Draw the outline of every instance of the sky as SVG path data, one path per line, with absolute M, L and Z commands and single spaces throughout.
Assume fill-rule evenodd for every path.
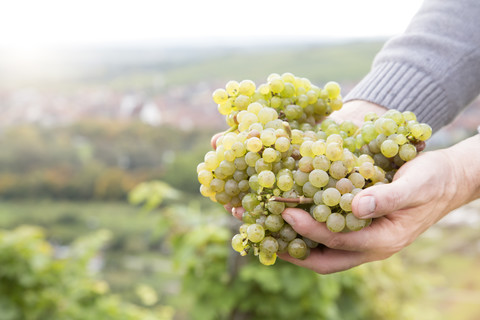
M 198 45 L 219 42 L 242 45 L 242 43 L 290 40 L 310 38 L 327 40 L 389 37 L 402 32 L 421 4 L 421 0 L 239 0 L 168 0 L 84 0 L 80 1 L 64 0 L 0 0 L 0 48 L 34 49 L 59 46 L 85 46 L 137 44 L 191 44 Z

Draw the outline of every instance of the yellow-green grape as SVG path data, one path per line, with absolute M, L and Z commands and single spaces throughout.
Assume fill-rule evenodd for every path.
M 401 146 L 399 150 L 399 155 L 401 159 L 405 161 L 409 161 L 413 159 L 417 154 L 417 152 L 416 147 L 410 144 L 405 144 Z
M 242 252 L 245 249 L 244 240 L 243 236 L 241 234 L 237 234 L 232 237 L 231 244 L 233 249 L 238 252 Z
M 258 152 L 262 149 L 263 145 L 262 141 L 258 138 L 257 137 L 253 137 L 246 140 L 246 147 L 248 151 L 253 152 Z
M 327 185 L 329 181 L 329 177 L 327 173 L 327 172 L 324 171 L 319 169 L 313 169 L 309 174 L 309 181 L 314 187 L 321 188 Z
M 247 111 L 248 111 L 257 115 L 260 110 L 264 107 L 263 105 L 257 102 L 253 102 L 247 107 Z
M 381 116 L 394 120 L 398 126 L 404 123 L 404 118 L 401 112 L 400 112 L 397 110 L 391 109 Z
M 234 103 L 234 107 L 235 107 L 239 110 L 246 110 L 251 102 L 251 98 L 245 95 L 239 95 L 235 98 Z
M 250 176 L 249 181 L 249 185 L 252 190 L 256 192 L 260 189 L 260 186 L 258 182 L 258 175 L 255 174 L 255 175 Z
M 294 144 L 301 144 L 303 141 L 303 135 L 304 135 L 303 131 L 297 129 L 293 129 L 291 133 L 292 137 L 292 139 L 291 143 Z
M 387 138 L 381 145 L 381 152 L 385 157 L 390 158 L 394 157 L 398 152 L 399 151 L 399 147 L 397 143 L 392 140 L 388 139 Z
M 264 146 L 270 146 L 274 144 L 277 138 L 274 129 L 266 129 L 262 131 L 260 135 L 260 138 Z
M 263 240 L 265 236 L 265 230 L 263 226 L 259 224 L 255 223 L 248 226 L 247 230 L 247 234 L 248 240 L 249 240 L 254 243 L 257 243 Z
M 388 137 L 390 139 L 394 141 L 400 146 L 404 144 L 408 141 L 405 135 L 400 133 L 401 134 L 395 134 Z
M 359 173 L 366 179 L 370 179 L 374 176 L 375 172 L 375 169 L 373 164 L 369 162 L 363 162 L 359 167 Z
M 275 142 L 275 149 L 279 151 L 280 152 L 285 152 L 289 150 L 290 146 L 290 141 L 288 138 L 284 137 L 278 137 Z
M 255 170 L 258 174 L 259 173 L 265 170 L 272 170 L 273 166 L 272 167 L 272 163 L 267 162 L 262 158 L 260 158 L 255 164 Z
M 420 126 L 422 130 L 422 134 L 418 137 L 419 140 L 424 141 L 428 140 L 431 137 L 432 133 L 432 129 L 428 124 L 422 123 L 421 122 Z
M 229 114 L 234 110 L 233 107 L 232 102 L 229 98 L 228 100 L 222 103 L 218 104 L 218 106 L 217 108 L 220 114 L 224 115 L 228 115 Z
M 345 211 L 351 211 L 352 209 L 351 207 L 354 196 L 354 195 L 350 193 L 346 193 L 342 195 L 339 203 L 340 207 Z
M 299 148 L 300 154 L 304 157 L 309 157 L 313 158 L 315 156 L 312 151 L 311 146 L 312 148 L 313 143 L 312 141 L 306 140 L 300 146 L 300 150 Z
M 291 190 L 294 184 L 294 181 L 292 177 L 288 175 L 282 175 L 278 177 L 277 186 L 280 190 L 285 191 Z
M 203 170 L 198 173 L 198 179 L 201 184 L 204 185 L 208 186 L 214 178 L 212 172 L 207 170 Z
M 325 83 L 324 90 L 326 90 L 326 91 L 328 98 L 333 99 L 334 99 L 340 95 L 340 87 L 338 83 L 333 81 L 331 81 L 326 84 Z
M 288 224 L 284 224 L 284 225 L 280 230 L 278 233 L 278 234 L 280 238 L 281 239 L 287 242 L 289 242 L 296 238 L 297 234 L 295 230 Z
M 315 156 L 313 160 L 312 159 L 312 164 L 314 168 L 315 169 L 319 169 L 324 171 L 328 171 L 330 167 L 331 163 L 329 159 L 324 155 L 318 155 L 320 156 Z
M 339 204 L 341 198 L 341 194 L 340 193 L 337 189 L 333 188 L 327 188 L 327 189 L 323 191 L 322 198 L 323 203 L 328 206 L 331 207 L 335 206 Z
M 226 176 L 231 176 L 235 172 L 236 168 L 234 163 L 230 161 L 224 160 L 220 162 L 219 167 Z
M 345 219 L 345 223 L 347 228 L 352 231 L 358 231 L 362 229 L 368 225 L 370 220 L 371 219 L 359 219 L 354 216 L 351 212 L 346 215 Z
M 423 132 L 423 130 L 422 126 L 418 123 L 417 123 L 410 126 L 410 131 L 413 137 L 417 139 L 418 139 L 422 136 Z
M 245 161 L 247 165 L 251 167 L 255 167 L 256 163 L 261 157 L 257 152 L 252 152 L 250 151 L 246 153 L 245 157 Z
M 221 191 L 223 192 L 216 193 L 215 196 L 216 201 L 221 204 L 224 205 L 228 204 L 231 200 L 231 196 L 226 193 L 227 192 Z
M 346 193 L 348 193 L 352 191 L 354 187 L 352 182 L 347 178 L 340 178 L 336 183 L 336 188 L 342 195 Z
M 313 167 L 313 160 L 311 157 L 305 156 L 298 161 L 298 169 L 303 172 L 307 173 L 311 172 L 314 168 Z
M 273 237 L 271 236 L 267 236 L 261 241 L 259 246 L 260 252 L 263 252 L 271 254 L 275 254 L 278 250 L 278 244 L 277 240 Z
M 346 176 L 348 172 L 348 168 L 346 166 L 343 161 L 335 161 L 331 163 L 329 171 L 330 174 L 333 178 L 338 180 L 345 177 Z
M 312 152 L 314 156 L 323 155 L 325 154 L 326 150 L 326 142 L 322 140 L 318 140 L 318 141 L 313 142 L 311 146 L 311 152 Z
M 277 154 L 275 149 L 271 148 L 265 148 L 262 154 L 262 156 L 265 162 L 270 163 L 274 162 L 277 158 Z
M 284 90 L 285 86 L 284 83 L 281 78 L 276 78 L 272 80 L 269 83 L 270 90 L 274 93 L 280 93 Z
M 335 212 L 329 215 L 326 222 L 326 225 L 329 230 L 333 232 L 341 232 L 345 227 L 345 217 L 340 213 Z
M 214 170 L 218 167 L 219 163 L 218 158 L 215 152 L 212 153 L 214 154 L 211 154 L 207 153 L 204 159 L 204 162 L 207 170 L 213 171 Z
M 215 178 L 210 182 L 210 187 L 213 192 L 218 193 L 223 191 L 224 189 L 225 181 L 221 179 Z
M 369 123 L 362 125 L 361 131 L 362 137 L 365 142 L 368 143 L 373 140 L 377 137 L 378 133 L 376 130 L 374 125 L 370 123 Z
M 254 82 L 250 80 L 244 80 L 240 82 L 239 87 L 239 94 L 248 96 L 252 96 L 255 93 L 256 87 Z
M 327 143 L 326 150 L 325 154 L 327 158 L 331 161 L 337 161 L 342 159 L 343 155 L 343 150 L 342 146 L 335 142 L 330 142 L 332 143 Z
M 354 172 L 349 175 L 348 179 L 351 181 L 354 188 L 363 188 L 365 185 L 365 179 L 360 173 Z
M 378 119 L 378 115 L 374 112 L 367 112 L 364 117 L 364 121 L 366 122 L 371 121 L 373 122 L 377 120 Z
M 299 170 L 297 170 L 293 172 L 293 177 L 295 184 L 296 184 L 301 187 L 302 186 L 308 181 L 309 181 L 309 174 L 301 171 Z
M 244 156 L 246 153 L 246 148 L 244 144 L 244 143 L 237 141 L 232 144 L 231 149 L 233 152 L 236 158 L 238 158 Z
M 265 220 L 265 228 L 270 231 L 273 232 L 279 232 L 285 223 L 281 215 L 277 214 L 271 214 L 270 216 L 269 214 Z
M 398 127 L 397 123 L 392 119 L 388 118 L 383 118 L 383 120 L 381 124 L 381 131 L 378 133 L 382 133 L 388 136 L 389 135 L 395 133 Z
M 343 105 L 343 102 L 341 98 L 335 98 L 337 99 L 332 99 L 329 104 L 333 111 L 337 111 L 341 109 Z
M 301 239 L 300 238 L 296 238 L 291 241 L 288 245 L 287 250 L 288 254 L 294 258 L 299 259 L 305 259 L 309 254 L 309 249 L 305 242 Z
M 359 166 L 360 165 L 365 162 L 371 162 L 369 163 L 374 164 L 374 160 L 373 159 L 370 155 L 366 154 L 362 154 L 357 158 L 357 162 Z
M 322 204 L 314 206 L 313 206 L 311 211 L 314 219 L 320 222 L 326 222 L 328 217 L 331 213 L 331 210 L 329 206 Z
M 227 93 L 226 90 L 222 89 L 217 89 L 213 92 L 212 97 L 214 102 L 218 104 L 221 104 L 227 102 L 228 98 L 229 98 Z
M 236 81 L 231 80 L 233 81 L 228 81 L 225 88 L 228 95 L 234 97 L 232 96 L 237 96 L 239 92 L 239 83 Z
M 211 197 L 215 195 L 215 192 L 208 186 L 202 184 L 200 187 L 200 193 L 205 197 Z
M 261 264 L 268 266 L 273 265 L 276 261 L 277 254 L 275 253 L 271 254 L 267 252 L 260 251 L 259 254 L 259 260 Z
M 268 107 L 263 107 L 258 113 L 258 121 L 263 124 L 265 125 L 267 123 L 276 119 L 278 119 L 278 114 L 276 110 L 272 108 Z
M 204 162 L 202 162 L 198 164 L 197 167 L 197 175 L 200 171 L 204 170 L 208 169 L 207 168 Z
M 415 121 L 417 120 L 416 116 L 413 112 L 409 111 L 404 111 L 402 114 L 405 121 L 407 122 L 411 121 Z
M 262 171 L 258 174 L 258 181 L 259 185 L 265 188 L 272 188 L 275 183 L 275 179 L 276 181 L 275 175 L 272 171 L 266 170 Z
M 267 95 L 270 94 L 270 89 L 269 85 L 265 84 L 261 84 L 258 88 L 258 92 L 263 95 Z

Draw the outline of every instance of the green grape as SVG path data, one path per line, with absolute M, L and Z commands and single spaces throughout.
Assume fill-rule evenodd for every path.
M 328 171 L 330 167 L 331 163 L 329 159 L 324 155 L 318 155 L 320 156 L 315 156 L 315 157 L 312 161 L 313 168 L 315 169 L 319 169 L 324 171 Z
M 265 230 L 263 226 L 257 223 L 253 224 L 250 224 L 247 229 L 247 234 L 248 240 L 249 240 L 254 243 L 257 243 L 263 240 L 265 236 Z
M 313 160 L 311 157 L 305 156 L 298 161 L 298 167 L 300 171 L 307 173 L 311 172 L 313 169 Z
M 309 197 L 309 198 L 315 196 L 313 195 L 321 189 L 312 185 L 311 182 L 307 181 L 303 186 L 302 189 L 304 196 Z
M 328 206 L 331 207 L 335 206 L 339 204 L 341 198 L 341 194 L 337 189 L 333 188 L 327 188 L 327 189 L 323 191 L 322 198 L 323 203 Z
M 226 92 L 227 92 L 229 96 L 234 96 L 238 95 L 239 89 L 239 83 L 236 81 L 232 81 L 234 80 L 227 82 L 226 87 Z
M 375 139 L 376 138 L 378 134 L 376 130 L 374 125 L 369 123 L 363 125 L 361 131 L 362 137 L 365 142 L 368 143 Z
M 232 248 L 236 251 L 238 252 L 242 252 L 245 249 L 244 240 L 243 236 L 241 234 L 237 234 L 235 235 L 234 235 L 231 241 Z
M 330 175 L 334 178 L 338 180 L 345 177 L 347 175 L 348 171 L 348 170 L 343 161 L 334 161 L 333 163 L 332 161 L 329 171 Z
M 265 220 L 265 228 L 270 231 L 272 232 L 276 232 L 280 231 L 284 224 L 284 221 L 281 215 L 277 214 L 272 214 L 268 216 L 267 216 Z
M 219 167 L 219 168 L 227 177 L 233 175 L 236 169 L 235 165 L 233 162 L 225 160 L 224 160 L 220 162 Z
M 221 204 L 224 205 L 228 204 L 231 200 L 231 196 L 226 193 L 227 192 L 221 191 L 223 192 L 216 193 L 215 196 L 216 201 Z
M 249 96 L 253 95 L 256 89 L 255 83 L 253 81 L 249 80 L 244 80 L 240 82 L 239 87 L 239 94 Z
M 277 182 L 277 186 L 281 191 L 285 191 L 289 190 L 293 187 L 294 181 L 291 175 L 282 175 L 278 177 Z
M 232 102 L 229 98 L 228 100 L 222 103 L 218 104 L 217 110 L 218 110 L 220 114 L 224 115 L 228 115 L 234 110 L 233 107 Z
M 311 150 L 314 156 L 324 155 L 326 151 L 326 142 L 322 140 L 318 140 L 318 141 L 313 142 L 311 146 Z
M 212 97 L 215 103 L 220 104 L 225 103 L 227 100 L 228 102 L 228 96 L 227 92 L 223 89 L 218 89 L 213 92 Z
M 299 170 L 293 172 L 293 177 L 294 181 L 298 186 L 302 187 L 305 183 L 309 181 L 309 174 L 301 171 Z
M 313 197 L 314 204 L 318 205 L 323 204 L 322 196 L 323 194 L 323 190 L 319 190 L 321 191 L 317 191 Z
M 259 185 L 265 188 L 272 188 L 275 183 L 275 179 L 276 181 L 275 175 L 272 171 L 266 170 L 262 171 L 258 174 L 258 181 Z
M 350 174 L 348 178 L 351 182 L 354 188 L 363 188 L 365 185 L 365 179 L 360 173 L 354 172 Z
M 268 266 L 273 265 L 276 261 L 276 257 L 277 257 L 276 253 L 270 254 L 266 252 L 260 251 L 259 254 L 259 260 L 261 264 Z
M 250 97 L 241 94 L 236 97 L 234 101 L 234 107 L 238 109 L 239 110 L 246 110 L 251 102 L 251 101 Z
M 233 180 L 235 179 L 230 179 L 225 182 L 225 184 L 224 189 L 226 194 L 233 197 L 234 196 L 238 195 L 240 192 L 237 181 Z
M 258 121 L 264 125 L 269 122 L 277 119 L 278 118 L 278 114 L 276 110 L 272 108 L 266 107 L 265 107 L 261 109 L 258 114 Z
M 288 245 L 287 250 L 288 254 L 294 258 L 299 259 L 305 259 L 309 254 L 309 249 L 305 242 L 301 239 L 300 238 L 296 238 L 291 241 Z
M 271 171 L 272 169 L 272 163 L 270 163 L 266 162 L 263 158 L 260 158 L 255 164 L 255 169 L 257 173 L 259 173 L 265 170 L 267 170 Z
M 258 153 L 249 151 L 249 152 L 246 153 L 245 157 L 245 161 L 247 165 L 251 167 L 255 167 L 256 163 L 261 157 Z
M 206 185 L 206 186 L 210 185 L 210 184 L 214 177 L 213 176 L 212 172 L 207 170 L 203 170 L 198 173 L 198 180 L 202 185 Z
M 256 219 L 252 216 L 251 212 L 245 211 L 244 211 L 242 215 L 242 222 L 249 224 L 254 224 L 256 223 Z
M 388 139 L 386 139 L 381 145 L 381 152 L 385 157 L 390 158 L 394 157 L 398 152 L 399 151 L 399 147 L 397 143 L 395 141 Z
M 290 141 L 288 138 L 284 137 L 278 137 L 275 142 L 275 149 L 281 152 L 285 152 L 289 150 L 290 146 Z
M 260 243 L 259 248 L 261 253 L 262 252 L 272 254 L 276 253 L 278 250 L 278 243 L 276 239 L 274 237 L 270 236 L 266 236 Z
M 263 160 L 267 163 L 271 163 L 274 162 L 277 158 L 277 154 L 275 149 L 271 148 L 265 148 L 262 154 L 262 156 Z
M 313 206 L 311 211 L 312 213 L 313 218 L 319 222 L 326 222 L 328 217 L 331 213 L 331 210 L 329 206 L 322 204 L 314 206 Z
M 211 197 L 215 195 L 215 192 L 208 186 L 202 184 L 200 187 L 200 193 L 205 197 Z
M 216 169 L 218 167 L 219 163 L 218 159 L 215 153 L 213 151 L 213 154 L 207 154 L 204 159 L 205 166 L 207 170 L 212 171 Z
M 359 173 L 366 179 L 370 179 L 374 176 L 375 172 L 375 169 L 373 164 L 369 162 L 363 162 L 359 167 Z
M 274 93 L 280 93 L 284 90 L 285 86 L 285 85 L 281 78 L 276 78 L 269 82 L 269 86 L 271 91 Z
M 257 115 L 258 115 L 258 112 L 264 107 L 261 103 L 257 102 L 253 102 L 247 107 L 247 111 L 251 112 Z
M 342 178 L 338 180 L 336 184 L 336 188 L 342 195 L 348 193 L 352 191 L 354 187 L 352 181 L 346 178 Z
M 260 138 L 264 146 L 271 146 L 276 143 L 275 142 L 277 138 L 275 132 L 275 130 L 271 129 L 266 129 L 260 133 Z
M 324 89 L 326 90 L 328 98 L 333 99 L 337 98 L 340 94 L 340 87 L 338 83 L 331 81 L 326 84 L 325 83 Z
M 269 212 L 275 215 L 279 215 L 284 211 L 285 207 L 285 203 L 281 202 L 274 201 L 270 201 L 268 202 L 267 203 L 267 208 Z
M 405 144 L 401 146 L 399 150 L 399 154 L 400 158 L 404 161 L 409 161 L 413 159 L 417 154 L 417 150 L 416 150 L 415 146 L 414 146 L 410 144 Z
M 341 109 L 343 105 L 343 102 L 341 98 L 335 98 L 337 99 L 332 99 L 329 104 L 333 111 L 337 111 Z
M 331 231 L 334 232 L 341 232 L 345 227 L 345 222 L 346 224 L 345 217 L 340 213 L 333 213 L 328 216 L 326 223 L 327 228 Z
M 428 124 L 422 123 L 421 122 L 420 126 L 422 130 L 422 134 L 417 138 L 421 141 L 425 141 L 429 139 L 431 137 L 432 133 L 432 129 Z
M 300 150 L 299 148 L 300 154 L 304 157 L 308 157 L 312 158 L 315 156 L 312 151 L 312 149 L 313 141 L 305 140 L 300 146 Z
M 249 179 L 249 185 L 252 190 L 256 192 L 260 189 L 260 185 L 258 181 L 258 175 L 251 175 Z
M 353 213 L 348 213 L 345 218 L 347 228 L 352 231 L 357 231 L 362 229 L 368 225 L 370 219 L 359 219 L 354 216 Z
M 328 160 L 329 159 L 331 161 L 337 161 L 342 159 L 343 155 L 343 149 L 341 145 L 335 142 L 332 142 L 327 144 L 325 154 Z
M 256 194 L 252 193 L 249 193 L 245 195 L 242 200 L 242 206 L 245 210 L 246 211 L 252 211 L 254 210 L 256 206 L 260 204 L 260 202 Z
M 345 211 L 351 211 L 352 209 L 351 207 L 354 196 L 352 193 L 344 193 L 341 197 L 339 204 L 341 208 Z M 352 190 L 353 192 L 353 189 Z
M 215 178 L 211 181 L 210 186 L 211 190 L 216 193 L 224 191 L 225 181 L 217 178 Z
M 292 227 L 288 224 L 284 224 L 283 226 L 278 233 L 279 238 L 287 242 L 289 242 L 296 238 L 297 234 Z
M 309 181 L 314 187 L 321 188 L 327 185 L 329 178 L 328 174 L 324 171 L 319 169 L 315 169 L 310 172 L 308 177 Z
M 250 188 L 249 182 L 246 178 L 245 180 L 242 180 L 238 182 L 238 185 L 240 192 L 247 192 Z

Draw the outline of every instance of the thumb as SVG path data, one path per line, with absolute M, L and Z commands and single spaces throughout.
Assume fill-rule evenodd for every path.
M 422 193 L 412 184 L 408 183 L 408 178 L 402 177 L 388 184 L 378 185 L 367 188 L 354 197 L 352 204 L 352 210 L 355 216 L 362 219 L 373 218 L 389 214 L 399 210 L 408 208 L 418 204 Z

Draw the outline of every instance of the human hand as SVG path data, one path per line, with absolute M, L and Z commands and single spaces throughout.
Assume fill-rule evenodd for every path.
M 448 149 L 427 152 L 408 162 L 399 169 L 392 183 L 383 185 L 373 186 L 362 191 L 354 199 L 352 205 L 353 213 L 360 218 L 375 218 L 371 225 L 359 231 L 344 233 L 331 233 L 324 224 L 318 222 L 302 209 L 288 208 L 282 214 L 285 220 L 300 234 L 324 245 L 324 247 L 311 250 L 309 257 L 304 260 L 297 260 L 286 254 L 278 255 L 283 259 L 300 266 L 325 274 L 345 270 L 370 261 L 385 259 L 408 245 L 427 229 L 451 211 L 475 199 L 480 197 L 480 182 L 478 178 L 480 174 L 480 136 L 476 135 Z

